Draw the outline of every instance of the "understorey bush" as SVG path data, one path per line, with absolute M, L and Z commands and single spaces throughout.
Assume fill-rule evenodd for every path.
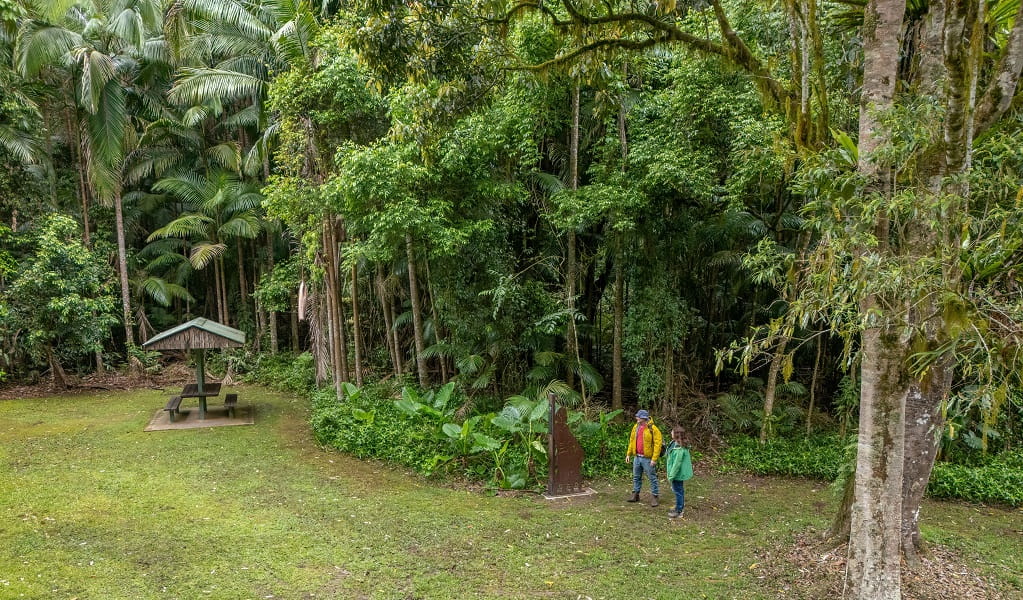
M 838 435 L 819 435 L 806 438 L 774 438 L 761 445 L 757 439 L 746 436 L 736 436 L 729 439 L 729 445 L 723 454 L 726 469 L 735 468 L 756 474 L 796 476 L 828 481 L 833 481 L 842 472 L 847 455 L 844 450 L 846 443 Z M 939 462 L 935 464 L 927 489 L 927 496 L 1023 507 L 1023 448 L 982 459 L 974 457 L 966 464 Z
M 978 502 L 1004 504 L 1012 506 L 1023 506 L 1023 449 L 1001 453 L 981 466 L 970 466 L 946 463 L 936 463 L 928 487 L 928 494 L 935 497 L 961 499 Z
M 260 354 L 244 377 L 246 381 L 263 385 L 279 390 L 303 395 L 310 394 L 315 388 L 315 365 L 313 356 L 308 351 L 297 355 L 289 353 L 267 354 Z
M 723 455 L 726 465 L 760 475 L 770 475 L 774 474 L 806 477 L 830 481 L 838 476 L 844 457 L 842 441 L 838 436 L 819 435 L 810 437 L 794 438 L 771 438 L 762 446 L 758 439 L 743 435 L 738 435 L 729 439 L 729 444 Z
M 547 426 L 547 403 L 520 396 L 509 398 L 500 412 L 458 416 L 465 400 L 451 384 L 425 393 L 410 387 L 399 388 L 383 383 L 369 384 L 361 388 L 346 383 L 344 397 L 339 401 L 331 387 L 313 393 L 311 423 L 317 442 L 360 458 L 374 458 L 402 465 L 424 475 L 451 475 L 485 483 L 488 487 L 505 489 L 542 488 L 547 478 L 546 438 Z M 569 423 L 585 452 L 583 475 L 588 478 L 621 475 L 629 428 L 612 422 L 617 412 L 598 415 L 595 420 L 587 420 L 581 412 L 569 411 Z

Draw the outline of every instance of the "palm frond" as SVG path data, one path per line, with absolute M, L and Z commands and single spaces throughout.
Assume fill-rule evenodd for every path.
M 549 173 L 537 171 L 528 174 L 526 179 L 538 187 L 549 196 L 552 196 L 567 189 L 565 183 L 557 176 Z
M 25 163 L 36 163 L 41 154 L 38 140 L 23 130 L 5 125 L 0 125 L 0 146 L 12 155 Z
M 249 239 L 254 239 L 261 233 L 262 229 L 259 217 L 253 213 L 249 212 L 245 212 L 236 215 L 221 225 L 218 231 L 223 237 L 239 237 Z
M 79 88 L 80 102 L 88 113 L 95 114 L 103 92 L 108 84 L 114 76 L 115 70 L 114 65 L 110 57 L 103 53 L 95 50 L 83 50 L 81 60 L 81 79 Z
M 210 262 L 223 255 L 227 247 L 221 243 L 202 243 L 194 246 L 190 254 L 189 259 L 195 269 L 200 270 L 204 269 Z
M 29 3 L 33 5 L 40 15 L 51 22 L 59 22 L 67 13 L 71 8 L 80 2 L 80 0 L 30 0 Z
M 307 5 L 298 7 L 298 12 L 275 32 L 271 40 L 280 55 L 286 58 L 290 65 L 303 65 L 309 62 L 312 53 L 310 45 L 311 40 L 317 35 L 318 25 L 315 18 L 308 10 L 304 10 Z M 287 4 L 283 2 L 279 5 Z
M 169 101 L 179 104 L 198 104 L 210 98 L 215 98 L 225 101 L 263 97 L 266 87 L 266 82 L 250 75 L 210 68 L 182 68 L 180 77 L 168 94 Z
M 253 104 L 245 107 L 231 115 L 223 119 L 220 124 L 228 128 L 235 129 L 241 127 L 257 127 L 260 120 L 260 110 L 257 105 Z
M 158 303 L 164 306 L 169 306 L 175 298 L 191 302 L 195 301 L 194 297 L 182 286 L 167 281 L 161 278 L 152 276 L 146 278 L 142 283 L 141 287 L 148 296 Z
M 207 157 L 211 162 L 235 172 L 240 171 L 241 161 L 241 151 L 237 143 L 233 142 L 225 142 L 209 148 L 206 152 Z
M 62 63 L 64 58 L 75 48 L 83 46 L 83 39 L 78 33 L 59 27 L 45 23 L 33 21 L 26 21 L 18 35 L 16 56 L 17 60 L 17 69 L 24 77 L 35 77 L 43 67 Z
M 144 42 L 145 25 L 143 23 L 142 16 L 136 9 L 129 7 L 125 7 L 110 18 L 108 27 L 111 32 L 119 38 L 135 48 L 142 49 Z
M 251 37 L 259 39 L 267 39 L 270 35 L 270 31 L 266 24 L 259 19 L 247 9 L 246 5 L 234 0 L 184 0 L 183 4 L 188 13 L 195 17 L 203 17 L 211 22 L 228 24 L 241 30 Z
M 182 173 L 161 179 L 152 186 L 154 191 L 168 193 L 196 208 L 200 208 L 211 194 L 210 184 L 206 179 L 196 173 Z
M 147 238 L 147 241 L 153 241 L 161 238 L 172 237 L 184 238 L 195 237 L 206 237 L 213 224 L 213 220 L 205 215 L 193 214 L 184 214 L 175 219 L 163 227 L 156 230 Z
M 580 360 L 575 367 L 575 371 L 582 381 L 586 386 L 590 393 L 595 393 L 600 391 L 603 387 L 603 379 L 598 370 L 592 365 L 584 360 Z
M 473 375 L 480 371 L 486 362 L 482 355 L 478 354 L 473 354 L 456 358 L 455 365 L 459 372 L 464 373 L 469 375 Z
M 87 117 L 87 138 L 91 162 L 99 164 L 91 165 L 91 169 L 96 171 L 95 175 L 100 175 L 100 171 L 119 169 L 124 152 L 125 133 L 127 126 L 127 117 L 125 91 L 118 81 L 112 79 L 106 83 L 95 107 L 95 111 Z M 102 186 L 110 182 L 96 181 Z

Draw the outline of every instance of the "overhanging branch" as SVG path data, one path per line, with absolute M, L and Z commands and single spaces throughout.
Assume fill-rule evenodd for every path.
M 1005 114 L 1012 105 L 1023 66 L 1023 1 L 1016 13 L 1013 27 L 1009 34 L 1005 52 L 999 61 L 993 76 L 976 108 L 975 129 L 977 134 L 987 129 Z

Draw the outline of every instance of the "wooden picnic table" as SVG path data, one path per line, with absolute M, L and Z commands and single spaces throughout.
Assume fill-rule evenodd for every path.
M 189 384 L 185 385 L 180 395 L 182 399 L 187 398 L 198 398 L 199 402 L 200 416 L 201 421 L 205 419 L 207 407 L 207 397 L 217 397 L 220 393 L 221 383 L 211 383 L 204 384 L 202 393 L 198 392 L 198 384 Z

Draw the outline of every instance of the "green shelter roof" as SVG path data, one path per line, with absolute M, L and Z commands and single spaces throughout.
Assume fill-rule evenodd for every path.
M 197 318 L 190 321 L 160 333 L 146 341 L 142 346 L 156 350 L 165 349 L 191 349 L 236 347 L 244 345 L 246 337 L 244 332 L 205 318 Z

